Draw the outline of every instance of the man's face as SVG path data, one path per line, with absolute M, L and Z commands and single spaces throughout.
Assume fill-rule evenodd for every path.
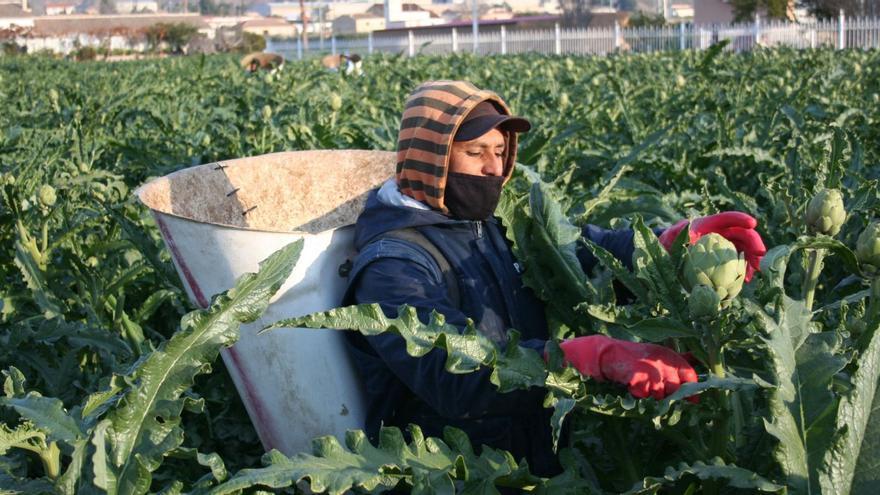
M 497 129 L 493 129 L 470 141 L 453 142 L 450 159 L 450 172 L 480 176 L 501 176 L 504 172 L 504 162 L 506 141 L 503 133 Z

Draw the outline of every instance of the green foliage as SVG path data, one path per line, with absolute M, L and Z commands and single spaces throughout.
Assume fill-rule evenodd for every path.
M 553 480 L 535 481 L 533 491 L 591 493 L 647 490 L 674 493 L 752 492 L 784 485 L 788 491 L 875 493 L 880 424 L 875 378 L 880 285 L 854 249 L 868 221 L 880 217 L 880 55 L 876 51 L 768 50 L 736 55 L 721 43 L 706 52 L 664 53 L 587 58 L 526 55 L 478 58 L 466 54 L 408 59 L 394 55 L 371 55 L 360 78 L 323 71 L 316 61 L 289 62 L 283 72 L 244 74 L 233 55 L 80 65 L 47 57 L 4 57 L 0 63 L 0 145 L 0 365 L 7 378 L 0 436 L 0 487 L 18 493 L 109 491 L 207 491 L 257 465 L 263 450 L 228 377 L 208 347 L 223 346 L 230 333 L 216 329 L 207 347 L 183 343 L 194 330 L 176 331 L 189 305 L 149 213 L 131 200 L 131 190 L 149 179 L 187 166 L 232 157 L 302 149 L 394 149 L 403 99 L 417 83 L 429 79 L 466 79 L 497 92 L 536 125 L 522 138 L 518 158 L 526 165 L 508 186 L 499 210 L 529 286 L 546 301 L 555 338 L 599 332 L 622 338 L 662 343 L 693 354 L 700 379 L 664 401 L 636 400 L 619 387 L 583 379 L 572 368 L 561 368 L 558 346 L 548 344 L 549 364 L 512 344 L 503 351 L 474 334 L 460 335 L 436 322 L 392 321 L 360 308 L 372 332 L 403 328 L 418 353 L 433 349 L 453 355 L 453 368 L 487 373 L 510 388 L 540 381 L 546 388 L 564 473 Z M 693 320 L 679 270 L 686 235 L 667 254 L 651 230 L 721 209 L 737 209 L 754 215 L 769 251 L 761 271 L 726 308 Z M 499 455 L 462 478 L 447 470 L 386 472 L 403 487 L 465 486 L 493 484 L 494 468 L 526 471 Z M 808 234 L 804 218 L 809 199 L 823 188 L 841 189 L 849 217 L 835 238 Z M 637 246 L 632 272 L 600 248 L 582 243 L 579 230 L 588 222 L 606 228 L 633 228 Z M 811 313 L 802 302 L 811 253 L 822 250 L 826 261 L 817 265 Z M 148 371 L 178 354 L 186 365 L 163 387 Z M 599 263 L 586 277 L 579 272 L 578 253 L 593 252 Z M 335 463 L 317 465 L 314 457 L 306 474 L 332 476 Z M 272 479 L 271 471 L 250 473 L 253 488 Z M 136 390 L 153 391 L 165 400 L 131 400 Z M 349 471 L 350 480 L 375 479 L 376 473 Z M 285 461 L 273 456 L 283 479 Z
M 111 376 L 105 388 L 87 397 L 83 403 L 67 411 L 60 400 L 41 396 L 35 392 L 24 394 L 23 374 L 13 367 L 8 372 L 5 386 L 6 396 L 0 403 L 15 410 L 24 422 L 14 430 L 3 424 L 0 439 L 3 453 L 13 447 L 35 452 L 43 459 L 45 476 L 56 483 L 58 490 L 66 494 L 96 489 L 117 494 L 144 494 L 151 489 L 153 471 L 159 468 L 167 455 L 194 457 L 201 465 L 210 467 L 215 480 L 226 477 L 222 460 L 214 454 L 204 455 L 191 448 L 182 448 L 184 433 L 181 423 L 184 410 L 203 411 L 203 401 L 188 394 L 198 375 L 209 371 L 221 348 L 230 346 L 237 340 L 239 324 L 255 321 L 266 308 L 270 299 L 289 276 L 302 248 L 302 240 L 280 250 L 260 263 L 260 272 L 241 276 L 233 288 L 216 297 L 208 309 L 192 311 L 182 319 L 180 330 L 156 349 L 141 357 L 126 374 Z M 56 444 L 65 445 L 64 453 L 71 457 L 65 474 L 60 473 L 60 451 Z

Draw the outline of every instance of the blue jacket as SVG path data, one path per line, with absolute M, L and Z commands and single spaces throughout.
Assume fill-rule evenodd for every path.
M 548 336 L 543 304 L 522 282 L 519 265 L 514 258 L 500 223 L 495 219 L 484 221 L 457 220 L 431 209 L 422 209 L 382 202 L 374 189 L 356 225 L 355 244 L 359 252 L 351 270 L 346 303 L 378 303 L 389 317 L 396 316 L 398 305 L 405 304 L 415 307 L 424 323 L 433 308 L 445 315 L 448 323 L 464 328 L 466 318 L 471 318 L 483 334 L 503 345 L 507 329 L 514 328 L 522 334 L 520 345 L 542 352 Z M 525 457 L 535 473 L 551 474 L 559 469 L 551 449 L 550 420 L 551 410 L 542 407 L 546 389 L 538 388 L 502 394 L 489 381 L 490 369 L 468 374 L 451 374 L 444 370 L 445 353 L 437 349 L 420 358 L 409 357 L 403 339 L 391 333 L 368 337 L 350 331 L 348 348 L 365 383 L 368 408 L 366 431 L 374 440 L 381 424 L 405 428 L 408 423 L 418 424 L 427 435 L 441 437 L 445 424 L 461 428 L 468 434 L 475 446 L 483 444 L 511 451 L 517 459 Z M 382 237 L 383 233 L 408 227 L 415 228 L 439 249 L 453 268 L 459 284 L 461 307 L 453 307 L 445 281 L 433 257 L 421 247 L 402 240 Z M 633 250 L 632 231 L 613 231 L 587 226 L 583 234 L 628 264 Z M 589 271 L 597 261 L 585 251 L 578 254 L 584 269 Z

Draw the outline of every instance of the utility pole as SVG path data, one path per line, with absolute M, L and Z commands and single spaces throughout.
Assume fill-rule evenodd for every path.
M 301 20 L 302 30 L 301 34 L 303 51 L 308 51 L 308 36 L 307 31 L 308 19 L 308 15 L 305 6 L 304 0 L 299 0 L 300 7 L 301 11 Z

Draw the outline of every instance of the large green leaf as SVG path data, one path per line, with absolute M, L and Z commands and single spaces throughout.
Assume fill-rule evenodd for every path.
M 517 259 L 524 265 L 523 282 L 535 292 L 562 321 L 571 326 L 587 325 L 583 318 L 578 318 L 574 307 L 584 302 L 592 301 L 595 291 L 589 282 L 577 258 L 576 251 L 581 235 L 580 229 L 571 223 L 565 215 L 550 186 L 536 180 L 531 184 L 527 198 L 520 198 L 511 190 L 505 192 L 496 213 L 502 220 L 506 228 L 506 234 L 513 244 L 513 251 Z
M 302 240 L 281 249 L 262 262 L 258 274 L 244 274 L 229 291 L 216 297 L 208 309 L 191 312 L 182 319 L 180 331 L 156 350 L 143 358 L 125 379 L 129 386 L 119 403 L 112 408 L 96 430 L 92 441 L 96 448 L 93 458 L 95 484 L 110 493 L 130 494 L 145 493 L 149 490 L 152 472 L 160 465 L 167 452 L 178 447 L 183 440 L 180 415 L 186 401 L 180 396 L 192 386 L 195 376 L 208 370 L 222 347 L 232 345 L 237 339 L 240 324 L 253 321 L 263 313 L 271 298 L 289 276 L 302 248 Z
M 852 486 L 853 493 L 874 493 L 880 486 L 880 395 L 877 390 L 880 379 L 880 328 L 875 327 L 864 341 L 868 343 L 860 352 L 856 370 L 852 377 L 852 388 L 842 396 L 838 410 L 836 426 L 840 433 L 835 448 L 829 450 L 825 457 L 826 466 L 823 471 L 821 480 L 824 490 L 838 490 L 842 493 L 847 493 Z
M 24 418 L 32 422 L 35 427 L 45 432 L 50 441 L 57 440 L 71 442 L 84 435 L 76 421 L 64 410 L 63 403 L 58 399 L 47 397 L 43 397 L 33 391 L 23 397 L 9 398 L 8 397 L 0 398 L 0 403 L 13 408 Z
M 802 302 L 782 296 L 772 315 L 763 308 L 748 300 L 747 305 L 755 318 L 770 356 L 769 367 L 773 383 L 769 385 L 769 404 L 770 416 L 764 420 L 766 430 L 779 441 L 773 451 L 786 483 L 794 494 L 818 493 L 820 469 L 826 452 L 831 446 L 836 434 L 835 418 L 838 402 L 832 390 L 832 377 L 845 366 L 848 359 L 838 354 L 838 336 L 833 333 L 811 334 L 810 313 Z
M 328 311 L 282 320 L 268 326 L 266 330 L 297 327 L 356 330 L 366 335 L 375 335 L 388 332 L 400 335 L 406 342 L 407 353 L 414 357 L 421 357 L 436 348 L 446 352 L 445 369 L 452 373 L 470 373 L 483 367 L 492 368 L 491 380 L 502 392 L 534 386 L 543 386 L 547 372 L 543 360 L 534 350 L 518 347 L 518 335 L 514 330 L 504 352 L 490 340 L 477 331 L 471 321 L 462 334 L 456 327 L 445 323 L 445 318 L 436 312 L 432 313 L 430 321 L 426 324 L 420 321 L 415 308 L 403 304 L 398 310 L 398 318 L 388 318 L 378 304 L 364 304 L 333 309 Z

